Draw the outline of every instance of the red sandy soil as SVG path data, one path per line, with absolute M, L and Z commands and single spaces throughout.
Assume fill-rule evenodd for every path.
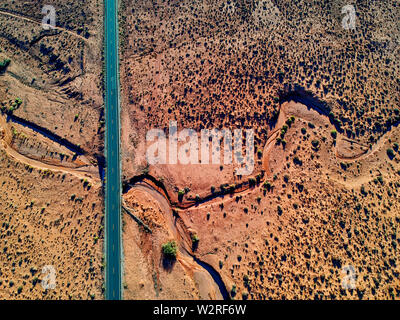
M 355 32 L 342 29 L 341 9 L 346 2 L 266 1 L 184 1 L 175 2 L 121 1 L 122 158 L 124 183 L 148 175 L 137 187 L 153 178 L 153 187 L 142 194 L 132 187 L 124 196 L 125 201 L 135 208 L 135 214 L 152 227 L 153 233 L 144 235 L 145 230 L 131 221 L 125 230 L 125 270 L 127 282 L 126 298 L 138 298 L 128 291 L 136 287 L 141 274 L 137 271 L 133 257 L 140 256 L 154 275 L 170 274 L 178 285 L 175 289 L 165 278 L 149 278 L 142 295 L 163 298 L 189 295 L 197 299 L 200 285 L 183 286 L 182 279 L 192 278 L 192 267 L 183 269 L 182 257 L 194 255 L 218 271 L 227 289 L 235 299 L 367 299 L 400 298 L 398 250 L 399 241 L 399 152 L 394 143 L 399 143 L 399 62 L 398 58 L 399 6 L 395 1 L 388 1 L 383 5 L 361 1 L 357 3 L 357 27 Z M 255 130 L 255 150 L 262 153 L 261 160 L 256 156 L 256 167 L 252 177 L 236 177 L 231 166 L 183 166 L 148 166 L 145 157 L 147 146 L 145 137 L 148 130 L 158 128 L 168 134 L 169 121 L 178 121 L 178 130 L 189 128 L 199 131 L 204 128 L 251 129 Z M 167 274 L 162 265 L 161 245 L 172 238 L 179 244 L 177 261 Z M 284 98 L 293 93 L 307 93 L 323 106 L 327 117 Z M 349 264 L 355 268 L 358 276 L 355 291 L 341 288 L 342 267 Z M 219 193 L 222 184 L 241 186 L 225 196 L 208 197 L 213 185 Z M 295 119 L 279 143 L 282 127 L 292 115 Z M 198 249 L 190 249 L 190 238 L 194 233 L 199 237 Z M 170 210 L 176 210 L 177 224 L 170 222 Z M 186 188 L 191 189 L 179 202 L 178 192 Z M 393 160 L 388 157 L 388 148 L 396 149 Z M 159 209 L 158 197 L 164 197 L 165 204 Z M 168 293 L 156 295 L 160 286 Z M 251 188 L 248 178 L 258 181 Z M 193 200 L 197 194 L 200 201 L 196 204 Z
M 0 232 L 0 299 L 103 299 L 103 216 L 103 194 L 99 173 L 99 162 L 103 157 L 103 112 L 101 51 L 102 47 L 102 2 L 95 0 L 82 3 L 60 0 L 53 1 L 57 16 L 57 29 L 47 31 L 42 28 L 42 8 L 46 1 L 18 1 L 4 0 L 0 5 L 0 27 L 2 36 L 0 40 L 0 60 L 9 59 L 11 64 L 0 75 Z M 41 269 L 47 265 L 53 265 L 56 271 L 56 289 L 43 290 L 41 283 L 45 276 Z M 18 123 L 18 119 L 25 121 L 26 125 Z M 15 101 L 21 101 L 16 107 Z

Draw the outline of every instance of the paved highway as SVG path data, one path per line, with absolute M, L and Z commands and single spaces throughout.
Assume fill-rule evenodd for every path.
M 106 280 L 106 300 L 118 300 L 122 299 L 121 246 L 121 186 L 120 163 L 120 115 L 119 92 L 119 62 L 118 47 L 119 43 L 118 36 L 118 19 L 117 0 L 105 0 L 105 40 L 106 74 L 106 183 L 106 205 L 105 209 L 106 219 L 106 232 L 105 237 L 106 245 L 105 249 L 106 261 L 106 268 L 105 272 Z

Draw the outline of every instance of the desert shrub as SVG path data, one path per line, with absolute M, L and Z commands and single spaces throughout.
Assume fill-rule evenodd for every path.
M 349 165 L 343 162 L 341 162 L 340 165 L 343 171 L 344 170 L 348 170 L 346 169 L 350 166 Z
M 38 282 L 39 281 L 38 277 L 34 277 L 32 281 L 32 285 L 35 286 Z
M 295 158 L 294 156 L 293 162 L 296 164 L 301 166 L 302 165 L 302 161 L 296 156 Z
M 1 61 L 0 62 L 0 72 L 4 72 L 10 63 L 12 61 L 9 59 L 5 59 Z
M 196 234 L 192 234 L 191 236 L 192 244 L 198 243 L 199 241 L 198 235 Z
M 332 138 L 335 139 L 337 138 L 337 131 L 336 130 L 332 130 L 331 133 Z
M 394 153 L 393 149 L 389 148 L 387 150 L 387 154 L 390 159 L 393 159 L 395 157 L 395 153 Z
M 179 190 L 178 193 L 178 200 L 181 202 L 183 199 L 184 194 L 185 196 L 185 190 Z
M 286 120 L 285 122 L 290 128 L 291 126 L 294 122 L 295 121 L 295 117 L 293 116 L 292 116 Z
M 233 285 L 231 291 L 231 296 L 234 297 L 236 295 L 237 291 L 236 285 Z
M 165 257 L 172 259 L 175 259 L 177 254 L 177 245 L 175 241 L 168 241 L 168 242 L 162 245 L 162 251 Z
M 364 186 L 362 184 L 361 189 L 362 190 L 360 190 L 362 195 L 366 196 L 368 193 L 366 191 Z
M 300 183 L 296 183 L 296 186 L 299 191 L 299 192 L 303 192 L 304 188 L 304 185 Z
M 319 141 L 317 140 L 312 140 L 312 142 L 311 143 L 314 148 L 318 148 L 319 144 Z
M 264 186 L 269 192 L 271 190 L 272 186 L 270 182 L 266 181 L 264 182 Z
M 255 186 L 256 184 L 256 179 L 254 178 L 249 178 L 248 181 L 249 182 L 249 186 Z

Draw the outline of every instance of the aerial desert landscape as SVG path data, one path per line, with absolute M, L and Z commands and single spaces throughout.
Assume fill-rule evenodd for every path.
M 56 15 L 57 28 L 45 30 L 42 25 L 44 1 L 5 1 L 0 3 L 0 23 L 1 27 L 0 48 L 1 73 L 0 78 L 0 172 L 1 199 L 0 214 L 0 299 L 103 299 L 103 226 L 104 210 L 102 185 L 100 174 L 104 165 L 103 120 L 104 108 L 103 104 L 102 63 L 102 2 L 97 0 L 84 2 L 57 0 L 52 2 Z M 55 277 L 54 288 L 45 289 L 41 284 L 46 277 L 46 266 L 51 266 Z
M 124 299 L 400 299 L 399 262 L 398 258 L 400 211 L 398 189 L 400 182 L 399 48 L 400 6 L 395 0 L 382 3 L 366 1 L 233 1 L 122 1 L 120 9 L 121 63 L 121 132 L 123 179 Z M 148 139 L 148 131 L 158 129 L 163 139 L 185 129 L 199 133 L 193 140 L 175 139 L 179 149 L 188 154 L 194 152 L 200 157 L 200 130 L 220 130 L 251 129 L 254 133 L 254 168 L 248 175 L 237 175 L 235 163 L 169 162 L 150 164 L 145 154 L 157 138 Z M 356 8 L 356 25 L 354 29 L 343 28 L 342 7 L 353 4 Z M 169 139 L 168 148 L 157 152 L 160 159 L 168 159 L 175 152 Z M 354 270 L 354 287 L 342 286 L 347 270 Z M 217 139 L 221 146 L 216 152 L 223 154 L 223 139 Z

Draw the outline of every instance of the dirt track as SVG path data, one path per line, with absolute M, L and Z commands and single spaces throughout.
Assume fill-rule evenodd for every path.
M 83 159 L 82 163 L 88 163 L 88 164 L 77 168 L 70 168 L 59 165 L 55 165 L 47 164 L 43 162 L 30 158 L 21 154 L 10 146 L 7 142 L 8 138 L 7 125 L 3 116 L 0 116 L 0 128 L 5 131 L 3 136 L 0 142 L 0 147 L 6 151 L 8 155 L 20 162 L 33 167 L 37 169 L 55 171 L 59 172 L 68 173 L 76 176 L 81 179 L 86 179 L 97 186 L 101 184 L 97 167 L 89 164 L 87 159 Z

